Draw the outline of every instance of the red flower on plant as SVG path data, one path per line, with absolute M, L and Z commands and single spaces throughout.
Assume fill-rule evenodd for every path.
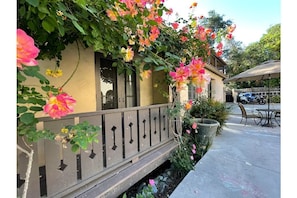
M 172 26 L 175 30 L 179 27 L 179 23 L 175 22 L 173 24 L 172 22 Z
M 23 65 L 28 66 L 34 66 L 38 65 L 38 63 L 35 59 L 38 55 L 40 50 L 34 45 L 34 41 L 32 37 L 28 36 L 26 32 L 21 29 L 17 29 L 17 68 L 18 66 L 21 70 Z
M 51 93 L 49 95 L 49 99 L 47 103 L 44 107 L 44 112 L 54 119 L 59 118 L 73 112 L 73 107 L 76 103 L 76 100 L 70 96 L 66 93 L 61 93 L 56 96 Z
M 180 39 L 183 43 L 184 42 L 188 41 L 188 38 L 185 36 L 181 36 Z
M 227 33 L 229 34 L 226 34 L 226 38 L 229 40 L 233 39 L 232 38 L 232 34 L 231 33 Z

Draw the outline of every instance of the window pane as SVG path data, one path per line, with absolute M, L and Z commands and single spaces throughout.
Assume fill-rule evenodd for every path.
M 136 106 L 136 76 L 134 72 L 133 74 L 129 75 L 128 73 L 126 76 L 126 107 L 132 107 Z

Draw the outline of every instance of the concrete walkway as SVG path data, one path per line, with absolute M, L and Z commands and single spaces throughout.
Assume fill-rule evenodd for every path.
M 178 186 L 171 195 L 170 198 L 181 198 L 183 197 L 192 198 L 280 198 L 280 128 L 276 124 L 274 128 L 257 126 L 252 120 L 248 120 L 248 125 L 240 124 L 241 116 L 240 110 L 237 104 L 227 104 L 233 106 L 231 115 L 230 115 L 226 125 L 223 130 L 221 135 L 216 136 L 212 146 L 202 159 L 196 165 L 194 170 L 189 172 L 182 182 Z M 257 108 L 257 105 L 244 105 L 248 111 L 252 111 Z M 273 108 L 278 108 L 280 104 L 274 104 Z M 266 107 L 260 104 L 261 109 Z

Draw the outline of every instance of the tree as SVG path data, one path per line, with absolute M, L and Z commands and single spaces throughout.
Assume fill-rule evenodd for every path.
M 236 42 L 229 46 L 229 52 L 225 53 L 226 61 L 228 65 L 227 69 L 227 73 L 229 76 L 233 76 L 253 67 L 262 63 L 269 60 L 280 60 L 280 47 L 281 43 L 280 34 L 280 28 L 281 28 L 280 24 L 276 24 L 267 29 L 267 33 L 262 36 L 258 42 L 251 43 L 246 47 L 244 49 L 240 43 L 235 44 Z M 243 87 L 241 88 L 248 87 L 263 86 L 267 84 L 267 81 L 261 82 L 243 82 L 238 84 L 238 88 Z M 270 82 L 270 86 L 280 86 L 280 79 L 272 79 Z

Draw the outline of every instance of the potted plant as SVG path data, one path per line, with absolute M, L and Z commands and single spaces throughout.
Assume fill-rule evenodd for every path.
M 187 112 L 188 116 L 184 116 L 184 127 L 185 129 L 191 126 L 193 129 L 193 134 L 196 144 L 202 145 L 205 151 L 206 152 L 213 142 L 214 137 L 222 130 L 222 127 L 225 123 L 227 118 L 228 112 L 227 108 L 221 103 L 212 99 L 210 99 L 205 96 L 199 96 L 193 103 L 191 109 Z M 193 127 L 196 123 L 197 127 Z

